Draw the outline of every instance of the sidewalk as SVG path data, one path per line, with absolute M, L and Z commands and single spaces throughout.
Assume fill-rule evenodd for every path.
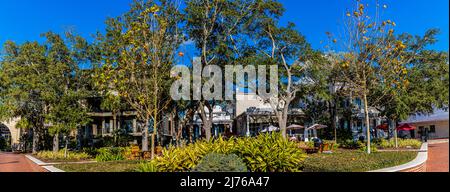
M 428 155 L 427 166 L 427 172 L 449 172 L 449 146 L 448 139 L 446 140 L 430 140 L 429 142 Z
M 5 153 L 1 152 L 0 155 L 0 172 L 45 172 L 45 169 L 37 165 L 26 158 L 25 155 L 21 154 Z

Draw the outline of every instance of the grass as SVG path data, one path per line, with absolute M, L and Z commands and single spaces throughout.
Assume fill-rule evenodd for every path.
M 134 172 L 138 167 L 140 163 L 139 161 L 115 161 L 113 162 L 101 162 L 95 163 L 73 164 L 63 164 L 55 165 L 55 168 L 56 167 L 67 172 Z
M 368 154 L 358 150 L 338 150 L 330 154 L 315 154 L 309 155 L 306 159 L 302 164 L 302 170 L 305 172 L 362 172 L 390 167 L 400 165 L 408 162 L 413 160 L 417 156 L 417 152 L 408 151 L 394 152 L 379 152 Z

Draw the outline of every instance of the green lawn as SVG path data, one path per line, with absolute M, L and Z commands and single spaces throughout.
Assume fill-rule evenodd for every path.
M 362 172 L 395 166 L 403 164 L 413 160 L 417 156 L 417 152 L 406 151 L 404 152 L 378 152 L 370 154 L 370 155 L 358 150 L 338 150 L 330 154 L 316 154 L 308 155 L 307 159 L 303 162 L 302 167 L 303 172 Z
M 67 172 L 133 172 L 138 167 L 140 162 L 138 161 L 116 161 L 114 162 L 100 162 L 96 163 L 76 164 L 65 164 L 55 165 L 55 168 L 56 167 Z

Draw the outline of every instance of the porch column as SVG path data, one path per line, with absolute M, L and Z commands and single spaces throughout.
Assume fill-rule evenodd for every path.
M 97 136 L 98 132 L 97 131 L 97 124 L 92 124 L 92 132 L 93 136 Z
M 115 128 L 115 120 L 110 119 L 112 120 L 110 120 L 109 133 L 113 133 L 113 132 Z
M 106 125 L 104 117 L 102 120 L 102 135 L 103 137 L 106 133 Z
M 132 125 L 133 129 L 133 133 L 137 133 L 137 124 L 136 119 L 133 119 Z

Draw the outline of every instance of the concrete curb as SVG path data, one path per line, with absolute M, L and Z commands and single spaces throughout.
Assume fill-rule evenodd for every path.
M 36 164 L 40 166 L 42 166 L 46 165 L 46 163 L 30 155 L 25 155 L 26 159 L 27 158 Z
M 40 166 L 50 172 L 66 172 L 53 166 L 49 165 L 49 163 L 46 163 L 30 155 L 25 155 L 26 159 L 27 158 L 31 161 L 39 166 Z
M 419 168 L 425 164 L 428 158 L 428 143 L 423 143 L 418 153 L 417 157 L 413 160 L 405 164 L 397 166 L 381 169 L 370 171 L 368 172 L 401 172 L 409 170 L 412 170 L 416 168 Z
M 53 166 L 42 166 L 42 167 L 50 172 L 66 172 Z

